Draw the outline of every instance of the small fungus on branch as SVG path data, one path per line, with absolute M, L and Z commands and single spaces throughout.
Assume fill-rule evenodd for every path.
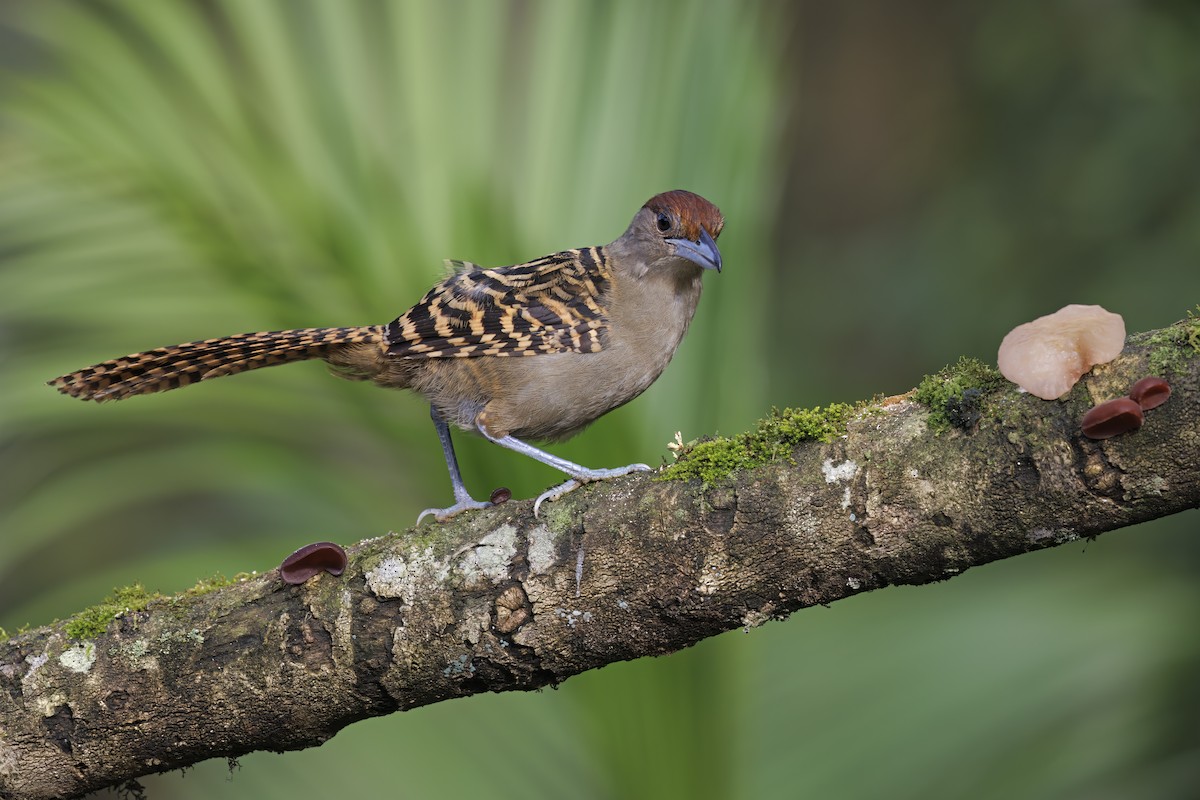
M 282 580 L 289 584 L 301 584 L 324 570 L 334 576 L 341 575 L 347 564 L 347 557 L 343 548 L 335 543 L 327 542 L 317 542 L 301 548 L 285 558 L 279 569 Z
M 1157 377 L 1150 376 L 1137 381 L 1130 390 L 1129 397 L 1137 403 L 1144 412 L 1156 408 L 1166 402 L 1170 398 L 1171 390 L 1167 382 Z

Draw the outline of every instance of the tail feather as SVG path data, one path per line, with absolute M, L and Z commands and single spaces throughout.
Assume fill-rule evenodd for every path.
M 104 401 L 170 390 L 208 379 L 290 362 L 326 357 L 335 348 L 346 345 L 383 342 L 384 330 L 382 326 L 318 328 L 248 333 L 169 346 L 110 360 L 54 379 L 47 383 L 63 393 L 84 400 Z

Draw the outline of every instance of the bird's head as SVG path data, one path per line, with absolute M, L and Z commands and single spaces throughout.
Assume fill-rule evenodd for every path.
M 720 234 L 724 224 L 723 216 L 717 207 L 699 195 L 683 190 L 673 190 L 653 196 L 642 208 L 623 237 L 618 241 L 635 247 L 644 268 L 649 269 L 659 262 L 683 259 L 704 269 L 722 270 L 722 259 L 715 240 Z

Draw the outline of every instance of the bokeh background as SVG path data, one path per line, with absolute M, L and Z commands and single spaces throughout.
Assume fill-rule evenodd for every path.
M 672 436 L 739 432 L 773 406 L 805 406 L 904 391 L 962 353 L 990 360 L 1008 328 L 1071 302 L 1098 303 L 1123 314 L 1131 331 L 1165 326 L 1200 300 L 1200 6 L 1190 0 L 735 2 L 196 0 L 101 2 L 7 1 L 0 10 L 0 624 L 9 630 L 67 615 L 132 581 L 170 593 L 212 574 L 269 569 L 295 547 L 320 538 L 348 542 L 409 526 L 420 508 L 450 500 L 440 452 L 420 399 L 328 378 L 320 364 L 295 365 L 100 408 L 65 399 L 43 384 L 49 377 L 126 352 L 244 330 L 386 322 L 417 299 L 451 257 L 498 265 L 617 237 L 646 197 L 682 187 L 711 197 L 726 213 L 725 273 L 712 276 L 691 333 L 665 376 L 644 396 L 555 451 L 591 465 L 660 461 Z M 316 750 L 244 756 L 232 773 L 223 759 L 143 781 L 153 798 L 277 798 L 297 796 L 513 797 L 1186 798 L 1200 785 L 1200 554 L 1194 512 L 972 571 L 945 584 L 878 591 L 664 657 L 620 664 L 574 678 L 555 691 L 469 698 L 356 724 Z M 503 483 L 526 498 L 557 479 L 551 470 L 460 436 L 466 480 L 478 496 Z

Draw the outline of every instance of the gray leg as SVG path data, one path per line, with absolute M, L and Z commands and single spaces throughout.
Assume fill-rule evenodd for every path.
M 417 520 L 418 526 L 425 516 L 433 515 L 438 522 L 443 522 L 466 510 L 490 507 L 492 503 L 485 501 L 476 501 L 470 495 L 463 482 L 454 450 L 448 425 L 431 406 L 431 415 L 440 440 L 452 484 L 455 501 L 453 506 L 445 508 L 431 508 L 423 510 Z
M 643 464 L 633 464 L 622 467 L 606 469 L 590 469 L 544 451 L 509 435 L 502 437 L 493 437 L 481 424 L 476 427 L 484 437 L 496 444 L 527 456 L 561 471 L 570 476 L 569 480 L 544 492 L 535 500 L 534 513 L 536 518 L 541 501 L 557 499 L 585 483 L 622 476 L 637 471 L 650 471 L 650 466 Z

